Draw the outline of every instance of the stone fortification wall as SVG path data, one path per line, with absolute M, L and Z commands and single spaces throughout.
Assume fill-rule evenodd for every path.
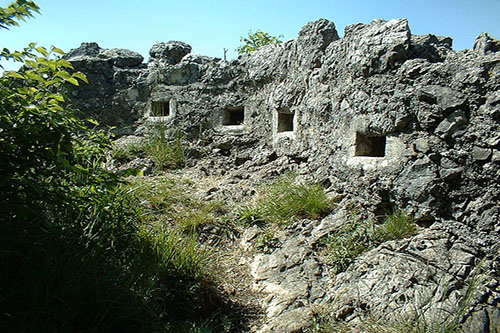
M 346 27 L 344 37 L 340 39 L 332 22 L 322 19 L 305 25 L 296 39 L 285 42 L 282 46 L 268 46 L 229 62 L 190 53 L 192 47 L 182 42 L 155 43 L 151 50 L 149 62 L 145 64 L 138 53 L 119 49 L 104 50 L 94 43 L 86 43 L 66 55 L 76 68 L 87 74 L 90 84 L 73 91 L 75 102 L 79 108 L 108 125 L 118 126 L 121 134 L 139 134 L 147 122 L 163 122 L 169 129 L 182 131 L 194 142 L 202 134 L 204 144 L 191 149 L 205 151 L 215 159 L 251 170 L 252 165 L 283 159 L 294 165 L 300 176 L 321 183 L 376 215 L 389 208 L 406 209 L 425 230 L 413 240 L 386 245 L 386 252 L 378 249 L 338 276 L 331 292 L 340 302 L 338 313 L 353 317 L 367 306 L 354 300 L 364 297 L 374 300 L 381 312 L 408 310 L 404 299 L 416 299 L 419 286 L 429 286 L 427 271 L 432 270 L 442 280 L 464 282 L 481 258 L 495 256 L 500 248 L 500 183 L 500 54 L 497 42 L 485 34 L 478 36 L 474 50 L 453 51 L 451 38 L 429 35 L 412 35 L 405 19 L 356 24 Z M 491 316 L 498 302 L 498 281 L 485 287 L 484 294 L 497 300 L 478 305 L 480 316 Z M 366 283 L 369 273 L 386 282 L 367 288 Z M 464 286 L 458 284 L 452 293 L 464 293 Z M 447 307 L 436 300 L 436 307 Z M 412 265 L 404 265 L 410 256 Z M 404 284 L 410 280 L 415 288 Z

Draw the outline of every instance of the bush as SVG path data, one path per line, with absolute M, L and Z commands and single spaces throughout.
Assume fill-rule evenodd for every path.
M 276 37 L 271 36 L 267 33 L 260 30 L 258 30 L 254 33 L 250 30 L 248 34 L 248 38 L 240 37 L 240 42 L 243 42 L 244 44 L 239 46 L 236 50 L 240 55 L 245 54 L 250 54 L 256 50 L 260 47 L 267 45 L 278 45 L 282 43 L 281 39 L 284 36 L 280 35 Z

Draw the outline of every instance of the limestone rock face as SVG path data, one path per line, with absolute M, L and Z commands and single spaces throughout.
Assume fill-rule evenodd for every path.
M 481 34 L 473 50 L 453 51 L 450 37 L 412 35 L 406 19 L 376 20 L 369 24 L 355 24 L 347 27 L 343 38 L 339 38 L 334 23 L 323 19 L 307 24 L 295 39 L 278 46 L 271 45 L 229 62 L 213 58 L 190 54 L 191 46 L 181 42 L 155 43 L 150 52 L 151 60 L 146 66 L 137 54 L 123 50 L 102 50 L 96 43 L 86 43 L 66 55 L 75 68 L 87 74 L 90 84 L 73 90 L 74 104 L 105 124 L 128 128 L 119 133 L 141 135 L 143 127 L 152 122 L 162 121 L 170 132 L 182 131 L 189 142 L 193 164 L 205 165 L 205 174 L 226 173 L 241 181 L 249 177 L 272 177 L 293 169 L 301 180 L 323 183 L 329 192 L 342 194 L 339 209 L 320 221 L 302 220 L 277 234 L 280 246 L 270 253 L 256 255 L 250 263 L 255 290 L 270 295 L 261 302 L 267 316 L 260 332 L 301 332 L 311 323 L 306 318 L 315 306 L 327 306 L 335 318 L 357 323 L 369 314 L 382 320 L 407 315 L 419 305 L 426 317 L 440 320 L 450 313 L 456 313 L 466 295 L 469 302 L 460 320 L 470 332 L 494 332 L 494 320 L 500 319 L 500 270 L 497 256 L 500 246 L 500 56 L 496 42 Z M 316 242 L 337 230 L 353 211 L 362 211 L 363 218 L 374 219 L 390 209 L 403 209 L 415 217 L 420 233 L 405 240 L 387 242 L 359 257 L 345 272 L 334 275 L 318 254 Z M 152 111 L 152 103 L 169 103 L 169 114 L 159 119 Z M 474 286 L 475 292 L 469 297 L 468 286 Z
M 394 67 L 408 58 L 409 54 L 411 34 L 406 20 L 393 20 L 389 21 L 381 20 L 376 20 L 371 24 L 356 24 L 345 27 L 345 35 L 341 43 L 333 45 L 329 53 L 335 53 L 339 56 L 337 61 L 340 66 L 349 68 L 356 76 L 367 76 L 377 73 L 382 73 Z
M 94 42 L 83 42 L 80 47 L 71 50 L 66 54 L 66 58 L 70 59 L 74 59 L 78 57 L 97 57 L 101 51 L 102 50 L 98 44 Z
M 131 126 L 140 118 L 140 110 L 144 107 L 149 95 L 149 85 L 138 82 L 146 75 L 145 67 L 143 63 L 144 58 L 139 53 L 124 49 L 101 49 L 97 43 L 82 43 L 80 47 L 72 50 L 66 54 L 65 58 L 71 62 L 76 69 L 86 74 L 90 84 L 73 87 L 72 94 L 79 108 L 85 111 L 88 115 L 97 119 L 104 125 L 116 125 L 123 128 Z

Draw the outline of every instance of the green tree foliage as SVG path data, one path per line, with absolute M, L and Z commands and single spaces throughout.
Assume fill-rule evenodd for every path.
M 38 5 L 31 1 L 21 0 L 17 0 L 4 8 L 0 7 L 0 29 L 7 29 L 11 26 L 17 26 L 19 25 L 18 21 L 23 21 L 27 18 L 33 17 L 33 13 L 39 13 L 39 9 Z
M 271 44 L 274 45 L 278 45 L 282 43 L 283 34 L 276 37 L 272 36 L 265 32 L 258 30 L 254 33 L 250 30 L 248 34 L 248 38 L 240 37 L 240 42 L 245 43 L 239 46 L 236 50 L 240 55 L 249 54 L 253 52 L 260 47 Z

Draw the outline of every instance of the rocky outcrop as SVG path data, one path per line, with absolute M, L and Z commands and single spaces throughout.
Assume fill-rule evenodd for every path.
M 350 25 L 340 40 L 333 23 L 325 20 L 308 23 L 295 39 L 278 46 L 267 46 L 230 62 L 192 54 L 190 46 L 180 42 L 156 43 L 151 50 L 149 64 L 142 64 L 142 58 L 131 51 L 101 49 L 94 43 L 86 43 L 66 55 L 75 68 L 87 74 L 90 84 L 73 90 L 75 105 L 105 123 L 129 129 L 121 132 L 139 134 L 148 123 L 161 121 L 172 131 L 183 131 L 191 146 L 193 164 L 201 156 L 209 156 L 204 173 L 227 173 L 241 180 L 266 165 L 275 166 L 278 160 L 282 166 L 261 176 L 277 175 L 283 170 L 294 169 L 302 179 L 321 183 L 342 197 L 338 210 L 321 221 L 300 221 L 277 234 L 280 246 L 271 253 L 256 255 L 250 263 L 256 290 L 270 295 L 262 301 L 268 319 L 260 331 L 301 332 L 308 324 L 307 316 L 313 306 L 327 305 L 336 318 L 356 323 L 369 314 L 383 320 L 399 316 L 408 316 L 417 306 L 425 317 L 441 319 L 457 310 L 473 285 L 475 290 L 460 321 L 469 332 L 496 332 L 500 313 L 498 254 L 500 249 L 500 93 L 500 55 L 497 43 L 486 35 L 479 36 L 473 50 L 453 51 L 451 38 L 431 35 L 413 36 L 405 19 Z M 358 258 L 345 272 L 333 274 L 315 251 L 315 240 L 335 231 L 353 208 L 374 220 L 386 210 L 404 209 L 414 216 L 419 227 L 419 234 L 404 240 L 387 242 Z M 165 103 L 168 114 L 156 115 L 152 106 L 156 103 Z M 253 234 L 249 230 L 244 237 L 251 239 Z M 251 196 L 252 190 L 238 195 Z
M 149 53 L 151 57 L 151 61 L 155 61 L 162 60 L 171 65 L 175 65 L 181 61 L 183 57 L 191 52 L 191 46 L 185 43 L 178 41 L 172 41 L 167 43 L 163 42 L 158 42 L 153 45 Z
M 474 51 L 484 55 L 494 53 L 499 51 L 500 49 L 500 41 L 492 38 L 488 33 L 481 33 L 476 39 L 476 40 L 474 44 Z

